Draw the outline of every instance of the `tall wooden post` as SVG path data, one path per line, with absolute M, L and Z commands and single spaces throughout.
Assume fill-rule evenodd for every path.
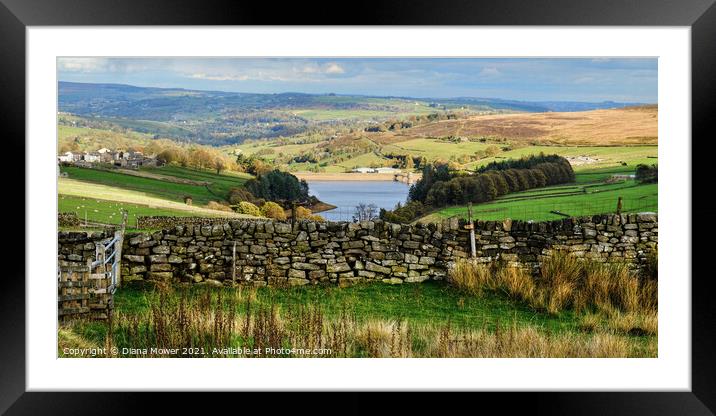
M 616 213 L 619 214 L 621 214 L 622 208 L 622 198 L 620 195 L 618 198 Z
M 472 205 L 471 201 L 468 205 L 468 225 L 466 226 L 470 231 L 470 235 L 471 257 L 476 259 L 476 251 L 475 234 L 474 225 L 472 217 Z
M 235 285 L 236 281 L 236 241 L 234 241 L 233 244 L 232 263 L 232 284 Z

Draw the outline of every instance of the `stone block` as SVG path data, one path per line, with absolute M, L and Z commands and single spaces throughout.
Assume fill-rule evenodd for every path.
M 366 270 L 384 274 L 390 274 L 392 270 L 391 269 L 387 267 L 381 266 L 372 262 L 367 262 L 365 266 Z

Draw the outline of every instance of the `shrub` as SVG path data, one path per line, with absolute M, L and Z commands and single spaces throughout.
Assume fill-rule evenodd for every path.
M 326 220 L 319 215 L 313 214 L 311 210 L 307 208 L 301 206 L 297 206 L 295 212 L 294 217 L 297 219 L 301 219 L 320 222 L 324 222 Z
M 238 203 L 237 210 L 239 213 L 259 217 L 263 216 L 260 208 L 249 202 L 243 201 Z
M 425 206 L 419 201 L 410 201 L 403 206 L 399 203 L 392 212 L 391 210 L 380 209 L 380 218 L 386 221 L 396 223 L 408 223 L 425 214 L 426 210 Z
M 654 164 L 650 166 L 643 164 L 639 164 L 636 169 L 635 178 L 637 182 L 642 183 L 658 183 L 658 166 Z
M 281 206 L 274 202 L 269 201 L 264 204 L 261 208 L 261 213 L 266 217 L 278 220 L 286 220 L 286 215 L 284 210 Z
M 215 210 L 230 212 L 234 211 L 227 205 L 214 201 L 210 201 L 207 205 L 207 208 Z
M 293 215 L 295 219 L 306 219 L 312 215 L 312 213 L 310 209 L 301 206 L 297 206 Z
M 252 202 L 254 199 L 254 195 L 245 188 L 241 187 L 239 188 L 232 188 L 229 192 L 227 200 L 232 204 L 238 204 L 243 201 Z

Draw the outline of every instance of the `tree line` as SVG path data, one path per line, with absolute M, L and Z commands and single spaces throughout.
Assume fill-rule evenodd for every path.
M 424 167 L 422 178 L 409 189 L 408 202 L 403 206 L 398 206 L 392 211 L 381 212 L 381 217 L 389 221 L 407 222 L 423 214 L 430 208 L 437 208 L 449 205 L 456 205 L 470 203 L 485 203 L 505 194 L 552 185 L 573 182 L 575 178 L 574 172 L 569 162 L 561 156 L 540 154 L 515 160 L 494 162 L 473 172 L 458 172 L 451 170 L 447 164 L 438 162 Z

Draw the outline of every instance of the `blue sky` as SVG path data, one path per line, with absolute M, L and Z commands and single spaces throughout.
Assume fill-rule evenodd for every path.
M 104 83 L 118 83 L 150 87 L 174 87 L 190 89 L 264 93 L 297 92 L 445 98 L 454 97 L 480 97 L 535 101 L 607 101 L 657 103 L 657 58 L 600 58 L 312 58 L 58 58 L 58 76 L 61 81 Z

